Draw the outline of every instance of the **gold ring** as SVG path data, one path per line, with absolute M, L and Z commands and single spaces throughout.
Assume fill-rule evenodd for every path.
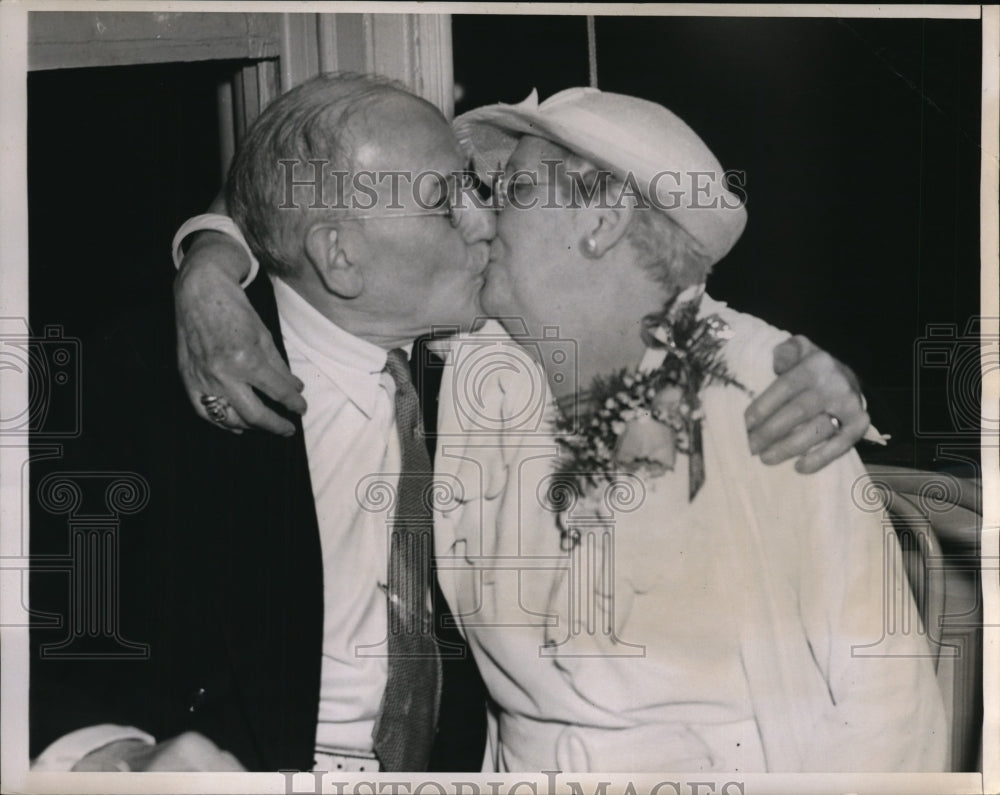
M 224 424 L 228 418 L 228 413 L 229 405 L 225 398 L 220 396 L 208 395 L 202 395 L 199 400 L 205 408 L 207 414 L 215 423 Z

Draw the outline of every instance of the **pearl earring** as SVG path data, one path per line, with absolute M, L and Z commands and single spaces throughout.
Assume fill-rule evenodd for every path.
M 597 248 L 597 241 L 592 237 L 586 237 L 582 246 L 584 254 L 591 257 L 596 254 Z

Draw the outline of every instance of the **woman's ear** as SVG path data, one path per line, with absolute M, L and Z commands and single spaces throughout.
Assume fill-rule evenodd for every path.
M 580 249 L 585 257 L 595 259 L 600 258 L 624 237 L 632 220 L 631 214 L 644 203 L 633 178 L 622 182 L 610 173 L 579 157 L 571 155 L 567 160 L 567 168 L 576 169 L 576 179 L 588 186 L 589 195 L 598 199 L 586 208 L 589 212 L 584 224 L 587 233 L 580 240 Z
M 364 282 L 360 267 L 349 260 L 343 248 L 342 235 L 336 226 L 327 222 L 319 222 L 311 226 L 307 232 L 305 242 L 305 252 L 317 275 L 328 291 L 342 298 L 349 299 L 356 298 L 363 290 Z
M 590 232 L 584 236 L 580 243 L 580 248 L 585 257 L 595 259 L 599 258 L 616 245 L 625 236 L 631 221 L 631 215 L 635 210 L 631 205 L 619 202 L 620 206 L 610 206 L 595 208 L 596 224 L 592 224 Z

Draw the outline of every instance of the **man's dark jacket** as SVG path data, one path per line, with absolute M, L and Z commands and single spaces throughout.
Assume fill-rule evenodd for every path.
M 311 769 L 317 720 L 323 623 L 322 558 L 301 422 L 291 438 L 251 430 L 239 436 L 216 430 L 194 415 L 177 375 L 172 306 L 132 313 L 83 348 L 81 434 L 51 456 L 46 445 L 36 441 L 31 473 L 32 641 L 30 712 L 31 756 L 68 731 L 97 723 L 131 724 L 165 740 L 184 731 L 199 731 L 236 756 L 248 770 Z M 431 767 L 441 770 L 479 769 L 482 750 L 482 689 L 470 660 L 446 662 L 442 726 Z M 270 283 L 261 277 L 247 292 L 281 348 L 278 318 Z M 118 571 L 117 580 L 72 570 L 89 556 L 101 558 L 104 571 Z M 115 482 L 137 491 L 132 505 Z M 72 602 L 99 607 L 95 612 L 71 608 Z M 80 496 L 67 502 L 59 496 L 68 489 Z M 423 378 L 424 392 L 433 392 L 432 378 Z M 435 428 L 432 410 L 426 425 Z

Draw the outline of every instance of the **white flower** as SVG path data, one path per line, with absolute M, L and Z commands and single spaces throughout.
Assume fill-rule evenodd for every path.
M 654 419 L 648 413 L 627 423 L 619 438 L 613 457 L 617 463 L 631 470 L 644 468 L 654 477 L 659 477 L 668 470 L 673 470 L 677 451 L 676 433 L 672 428 Z

